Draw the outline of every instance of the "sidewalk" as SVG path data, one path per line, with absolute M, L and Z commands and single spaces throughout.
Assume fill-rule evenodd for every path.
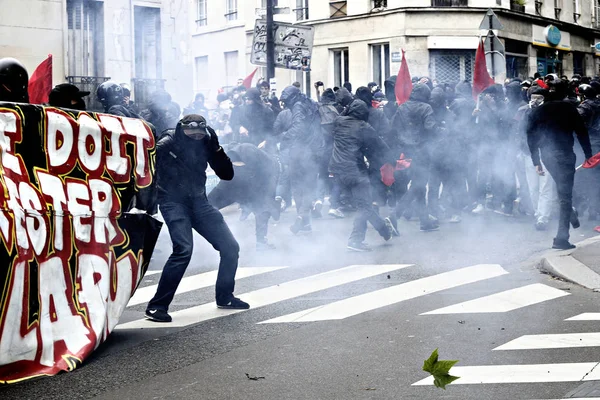
M 542 258 L 540 264 L 540 269 L 550 274 L 593 290 L 600 291 L 600 236 L 596 236 L 582 241 L 576 244 L 577 248 L 573 250 L 548 252 Z

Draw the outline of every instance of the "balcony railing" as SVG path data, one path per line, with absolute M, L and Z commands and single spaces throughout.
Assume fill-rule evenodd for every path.
M 301 21 L 308 20 L 309 18 L 309 8 L 307 7 L 301 7 L 303 8 L 298 8 L 293 10 L 296 14 L 296 21 Z
M 136 78 L 132 79 L 133 85 L 133 94 L 137 108 L 141 111 L 147 108 L 150 101 L 154 92 L 160 89 L 164 89 L 164 84 L 166 80 L 162 79 L 151 79 Z
M 98 86 L 102 83 L 110 80 L 110 77 L 81 76 L 80 76 L 67 76 L 66 78 L 68 83 L 76 86 L 82 91 L 89 91 L 90 95 L 83 98 L 86 104 L 87 111 L 98 112 L 104 112 L 104 108 L 101 103 L 97 100 L 96 91 Z
M 515 11 L 523 13 L 525 12 L 525 5 L 522 5 L 511 1 L 510 5 L 510 9 L 513 11 Z
M 467 7 L 468 5 L 468 0 L 432 0 L 432 7 Z

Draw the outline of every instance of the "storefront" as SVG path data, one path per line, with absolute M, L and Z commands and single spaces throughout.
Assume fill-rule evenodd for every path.
M 566 54 L 571 51 L 571 35 L 567 32 L 561 32 L 558 28 L 553 25 L 549 25 L 545 27 L 537 25 L 533 25 L 533 38 L 532 43 L 537 51 L 537 72 L 543 76 L 552 73 L 562 75 L 565 69 L 563 64 Z M 586 69 L 582 64 L 582 70 Z

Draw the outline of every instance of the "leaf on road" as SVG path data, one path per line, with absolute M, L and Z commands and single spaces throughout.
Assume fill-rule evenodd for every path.
M 445 386 L 460 378 L 449 374 L 450 369 L 459 361 L 457 360 L 439 360 L 438 348 L 436 349 L 427 360 L 424 361 L 423 370 L 430 373 L 434 378 L 434 385 L 445 390 Z
M 251 376 L 247 373 L 246 372 L 246 376 L 249 380 L 253 380 L 256 381 L 261 379 L 265 379 L 265 377 L 259 376 Z

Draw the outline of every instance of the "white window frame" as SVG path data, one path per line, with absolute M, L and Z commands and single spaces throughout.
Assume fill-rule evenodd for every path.
M 225 17 L 227 21 L 237 21 L 239 16 L 238 14 L 239 10 L 238 0 L 225 0 Z
M 208 0 L 196 0 L 197 7 L 196 12 L 196 26 L 198 27 L 202 27 L 207 26 L 208 22 L 208 11 L 207 6 Z
M 390 42 L 385 42 L 383 43 L 373 43 L 369 44 L 370 54 L 370 58 L 371 72 L 370 81 L 379 83 L 378 84 L 381 88 L 391 72 L 391 57 Z M 380 66 L 379 66 L 381 77 L 381 82 L 378 82 L 375 79 L 375 53 L 376 46 L 379 46 L 380 56 Z M 387 69 L 386 66 L 386 45 L 387 47 Z
M 331 58 L 332 62 L 331 63 L 332 78 L 333 86 L 337 86 L 341 88 L 345 82 L 349 82 L 350 69 L 349 60 L 349 48 L 336 48 L 330 50 Z M 336 55 L 338 52 L 340 56 L 339 77 L 339 81 L 337 81 L 336 72 Z M 346 76 L 345 66 L 346 62 L 348 65 L 348 76 Z M 348 56 L 346 60 L 346 52 Z

